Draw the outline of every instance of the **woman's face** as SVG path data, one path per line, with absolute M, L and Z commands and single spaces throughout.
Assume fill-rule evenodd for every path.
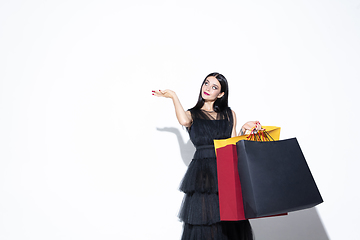
M 222 97 L 224 94 L 224 92 L 221 93 L 221 87 L 220 83 L 215 77 L 211 76 L 207 78 L 202 86 L 202 93 L 201 93 L 204 100 L 215 100 L 218 98 Z

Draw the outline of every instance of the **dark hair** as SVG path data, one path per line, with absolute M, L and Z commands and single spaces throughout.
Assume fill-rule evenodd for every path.
M 224 95 L 220 98 L 219 98 L 214 102 L 214 106 L 213 107 L 215 112 L 220 112 L 224 110 L 228 107 L 228 91 L 229 93 L 228 87 L 228 83 L 226 79 L 222 74 L 216 72 L 208 74 L 201 85 L 200 93 L 198 98 L 198 102 L 196 104 L 192 109 L 201 109 L 203 106 L 205 101 L 202 97 L 202 87 L 208 77 L 212 76 L 216 78 L 219 82 L 221 86 L 221 91 L 220 93 L 224 92 Z

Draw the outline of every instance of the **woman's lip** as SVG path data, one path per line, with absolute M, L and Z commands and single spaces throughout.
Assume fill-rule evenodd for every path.
M 203 93 L 206 95 L 211 95 L 206 92 Z

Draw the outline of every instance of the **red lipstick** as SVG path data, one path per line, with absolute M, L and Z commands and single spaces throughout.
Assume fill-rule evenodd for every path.
M 204 94 L 209 96 L 211 94 L 206 93 L 205 91 Z

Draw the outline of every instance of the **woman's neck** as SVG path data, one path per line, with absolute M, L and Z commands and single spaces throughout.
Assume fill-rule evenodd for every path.
M 214 111 L 213 107 L 214 103 L 214 101 L 207 101 L 205 102 L 204 103 L 204 104 L 201 109 L 207 111 Z

